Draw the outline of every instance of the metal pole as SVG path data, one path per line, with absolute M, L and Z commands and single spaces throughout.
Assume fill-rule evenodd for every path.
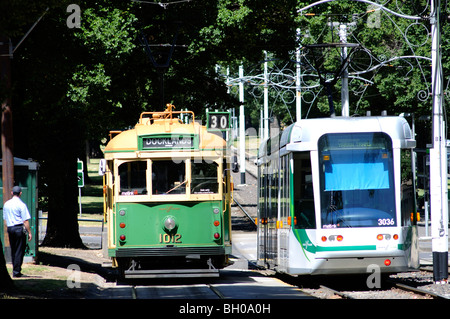
M 342 85 L 341 91 L 342 111 L 342 116 L 345 117 L 349 117 L 349 102 L 348 79 L 348 71 L 347 64 L 343 70 L 341 79 Z M 347 43 L 347 26 L 346 24 L 342 24 L 340 25 L 339 34 L 341 43 Z M 342 63 L 346 63 L 347 55 L 347 47 L 343 47 L 342 50 Z
M 301 119 L 301 46 L 299 45 L 296 52 L 296 121 L 300 121 Z M 300 41 L 300 30 L 298 27 L 297 32 L 297 39 L 299 43 Z
M 432 247 L 434 281 L 437 283 L 446 282 L 448 278 L 448 224 L 447 171 L 446 136 L 446 129 L 443 115 L 442 100 L 443 96 L 442 77 L 443 77 L 440 44 L 440 0 L 431 0 L 431 23 L 432 45 L 432 70 L 433 122 L 433 146 L 430 150 L 430 181 L 431 225 Z
M 246 184 L 245 175 L 245 124 L 244 101 L 244 85 L 243 81 L 244 74 L 243 67 L 241 64 L 239 67 L 239 79 L 240 77 L 239 88 L 240 110 L 239 130 L 240 152 L 240 166 L 241 184 Z
M 264 70 L 264 127 L 264 131 L 263 140 L 267 139 L 269 136 L 269 121 L 268 100 L 268 91 L 269 83 L 268 72 L 267 51 L 264 51 L 265 55 Z
M 264 122 L 263 110 L 261 108 L 260 113 L 260 120 L 259 133 L 260 141 L 263 141 L 264 139 L 263 133 L 264 131 L 264 126 L 263 122 Z
M 82 210 L 81 195 L 81 187 L 78 187 L 79 193 L 78 193 L 79 209 L 79 217 L 83 216 L 82 215 Z

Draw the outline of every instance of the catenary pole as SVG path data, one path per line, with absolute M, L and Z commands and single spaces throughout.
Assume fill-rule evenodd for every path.
M 347 60 L 347 47 L 344 46 L 342 49 L 342 63 L 346 64 L 343 70 L 341 78 L 342 86 L 341 90 L 342 112 L 342 117 L 349 117 L 350 113 L 349 112 L 349 101 L 348 78 L 348 67 Z M 339 34 L 341 43 L 347 43 L 347 24 L 340 24 L 339 29 Z
M 262 141 L 263 141 L 269 137 L 269 122 L 268 101 L 268 89 L 269 85 L 268 70 L 268 60 L 267 51 L 264 51 L 265 56 L 264 67 L 264 97 L 263 106 L 264 110 L 263 119 L 263 136 Z
M 300 121 L 301 119 L 301 66 L 301 52 L 300 39 L 301 31 L 300 33 L 300 28 L 297 28 L 297 41 L 299 44 L 299 46 L 296 51 L 296 121 Z
M 442 87 L 443 76 L 440 43 L 441 45 L 440 22 L 440 0 L 431 0 L 431 15 L 430 19 L 432 39 L 432 96 L 433 130 L 432 134 L 433 138 L 433 144 L 430 150 L 430 180 L 431 224 L 432 248 L 434 281 L 437 283 L 446 282 L 448 278 L 448 206 L 447 163 L 446 138 L 446 126 L 444 121 L 443 106 L 443 85 Z
M 244 74 L 243 65 L 239 65 L 239 80 L 240 78 L 239 87 L 240 113 L 239 120 L 239 130 L 240 152 L 240 171 L 241 183 L 243 186 L 246 182 L 245 177 L 246 166 L 245 168 L 245 124 L 244 101 Z

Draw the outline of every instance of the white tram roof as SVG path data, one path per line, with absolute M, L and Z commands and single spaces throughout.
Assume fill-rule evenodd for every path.
M 392 140 L 393 148 L 415 148 L 416 142 L 412 136 L 412 132 L 408 123 L 403 117 L 397 116 L 378 116 L 374 117 L 343 117 L 327 118 L 307 119 L 301 120 L 287 127 L 282 133 L 279 142 L 279 149 L 286 147 L 285 151 L 309 151 L 318 149 L 318 139 L 325 134 L 336 133 L 355 133 L 378 132 L 383 132 L 390 136 Z M 268 144 L 273 144 L 266 140 L 260 145 L 259 156 L 265 156 Z

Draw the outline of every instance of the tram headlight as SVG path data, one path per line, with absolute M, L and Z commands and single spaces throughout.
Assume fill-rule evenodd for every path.
M 213 212 L 216 214 L 219 214 L 220 212 L 221 211 L 217 208 L 214 208 Z
M 176 221 L 174 217 L 172 216 L 168 216 L 164 221 L 164 227 L 167 231 L 171 231 L 176 228 Z
M 124 216 L 126 212 L 124 211 L 126 210 L 120 210 L 119 213 L 120 216 Z

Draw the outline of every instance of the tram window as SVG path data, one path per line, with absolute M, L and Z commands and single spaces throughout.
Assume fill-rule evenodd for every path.
M 185 161 L 181 161 L 180 163 L 176 163 L 171 160 L 163 160 L 159 161 L 153 161 L 152 166 L 152 194 L 155 195 L 178 194 L 186 194 L 186 186 L 187 182 L 185 178 Z
M 297 228 L 306 229 L 312 229 L 316 228 L 316 223 L 314 203 L 313 188 L 312 174 L 310 156 L 310 152 L 294 153 L 294 214 Z
M 120 186 L 120 195 L 140 195 L 147 194 L 146 177 L 147 161 L 134 161 L 130 162 L 123 163 L 119 166 Z
M 395 201 L 392 142 L 389 136 L 383 133 L 342 133 L 337 134 L 326 134 L 319 139 L 319 166 L 321 197 L 321 216 L 322 228 L 355 227 L 380 227 L 397 225 Z
M 209 194 L 218 193 L 219 186 L 217 178 L 218 174 L 218 164 L 214 162 L 210 163 L 202 160 L 201 163 L 195 163 L 195 160 L 191 162 L 192 170 L 191 193 L 194 194 Z

